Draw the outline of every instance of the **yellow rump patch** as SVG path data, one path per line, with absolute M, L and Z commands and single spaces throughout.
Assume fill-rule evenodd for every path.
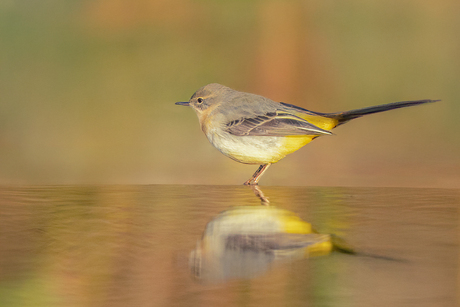
M 330 130 L 337 126 L 338 122 L 338 120 L 337 119 L 319 116 L 310 115 L 301 113 L 297 113 L 296 116 L 298 116 L 306 120 L 310 123 L 322 129 L 326 130 Z

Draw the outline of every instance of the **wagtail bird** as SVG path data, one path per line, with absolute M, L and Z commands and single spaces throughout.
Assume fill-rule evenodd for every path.
M 271 164 L 277 162 L 289 154 L 299 149 L 319 136 L 332 134 L 332 129 L 353 119 L 370 114 L 437 101 L 428 99 L 422 100 L 397 102 L 343 112 L 331 113 L 323 113 L 311 111 L 288 103 L 276 102 L 259 95 L 237 91 L 225 86 L 213 82 L 197 90 L 188 102 L 177 102 L 178 105 L 189 106 L 194 109 L 198 117 L 201 128 L 213 146 L 225 155 L 234 160 L 246 164 L 256 164 L 261 165 L 249 180 L 245 181 L 244 185 L 256 185 L 263 174 Z

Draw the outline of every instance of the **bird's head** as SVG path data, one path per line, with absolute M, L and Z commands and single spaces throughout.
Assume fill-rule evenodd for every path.
M 193 108 L 197 114 L 200 122 L 214 109 L 218 106 L 224 101 L 226 96 L 235 90 L 233 90 L 225 86 L 216 83 L 212 83 L 202 87 L 195 92 L 192 96 L 189 101 L 185 102 L 176 102 L 176 105 L 189 106 Z

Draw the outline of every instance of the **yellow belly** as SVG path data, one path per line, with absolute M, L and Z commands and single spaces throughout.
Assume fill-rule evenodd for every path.
M 307 135 L 281 137 L 259 136 L 235 136 L 228 134 L 224 136 L 213 135 L 207 137 L 215 147 L 225 155 L 236 161 L 247 164 L 261 164 L 276 163 L 287 155 L 299 149 L 316 137 Z
M 283 139 L 283 144 L 280 148 L 280 152 L 285 156 L 299 149 L 307 144 L 313 140 L 313 139 L 318 136 L 306 135 L 302 135 L 298 136 L 290 136 L 282 137 Z

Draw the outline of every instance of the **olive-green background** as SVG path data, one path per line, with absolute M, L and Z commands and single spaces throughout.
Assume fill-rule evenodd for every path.
M 273 166 L 261 180 L 263 185 L 460 187 L 460 104 L 460 4 L 457 0 L 315 1 L 108 0 L 85 1 L 79 0 L 17 1 L 0 1 L 0 184 L 62 184 L 149 183 L 240 184 L 254 172 L 257 167 L 240 164 L 228 159 L 211 146 L 200 130 L 196 116 L 191 109 L 175 106 L 174 102 L 187 100 L 201 86 L 214 82 L 321 112 L 333 112 L 396 101 L 422 99 L 442 99 L 442 102 L 370 116 L 352 122 L 335 130 L 335 136 L 320 138 Z

